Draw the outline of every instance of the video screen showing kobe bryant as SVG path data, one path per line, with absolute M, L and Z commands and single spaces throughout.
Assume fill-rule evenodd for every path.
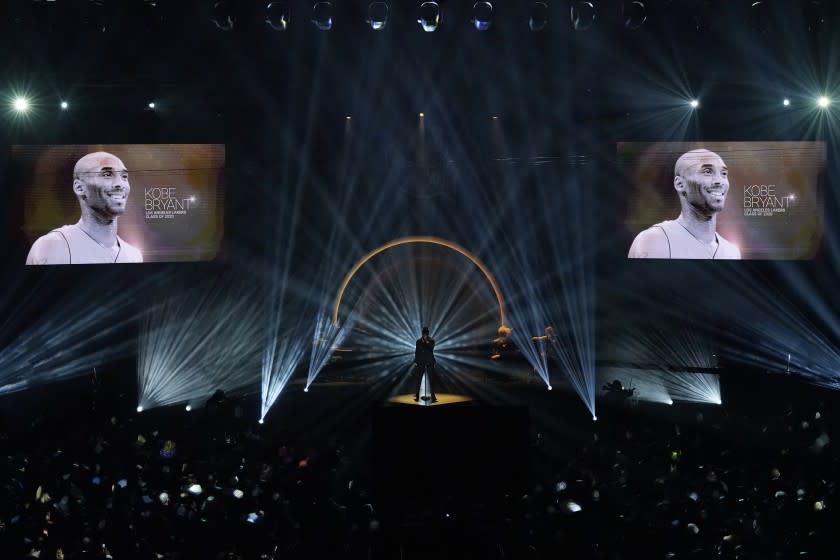
M 618 168 L 624 172 L 625 211 L 624 248 L 628 258 L 678 259 L 809 260 L 819 251 L 824 230 L 823 188 L 826 148 L 824 142 L 734 142 L 676 143 L 625 142 L 617 144 Z
M 21 236 L 26 265 L 47 265 L 207 261 L 217 257 L 223 235 L 225 166 L 225 146 L 217 144 L 137 144 L 133 145 L 18 145 L 11 148 L 10 164 L 14 186 L 19 187 L 22 201 Z

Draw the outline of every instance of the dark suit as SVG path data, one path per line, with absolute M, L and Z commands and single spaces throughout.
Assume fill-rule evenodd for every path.
M 434 356 L 434 347 L 435 343 L 434 339 L 429 336 L 424 336 L 416 341 L 415 360 L 416 366 L 414 372 L 417 377 L 417 390 L 415 394 L 415 399 L 419 399 L 423 375 L 424 372 L 428 374 L 430 396 L 432 400 L 436 400 L 434 389 L 435 368 L 436 362 Z

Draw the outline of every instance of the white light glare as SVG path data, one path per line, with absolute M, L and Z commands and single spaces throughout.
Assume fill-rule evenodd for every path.
M 148 104 L 148 108 L 151 109 L 155 109 L 156 106 L 154 102 L 149 102 Z
M 28 99 L 21 97 L 16 97 L 13 103 L 14 109 L 18 112 L 23 113 L 28 111 L 30 105 Z
M 304 392 L 308 392 L 309 390 L 308 386 L 307 388 L 306 386 L 304 389 Z
M 67 110 L 69 107 L 69 106 L 68 102 L 64 101 L 63 100 L 60 104 L 61 109 L 63 110 Z
M 548 385 L 547 388 L 550 391 L 554 388 L 550 385 Z
M 822 97 L 819 97 L 817 102 L 819 107 L 822 108 L 826 108 L 829 106 L 830 102 L 829 98 L 825 96 L 820 96 Z
M 192 409 L 191 405 L 187 404 L 185 408 L 186 412 L 190 412 Z
M 142 406 L 140 405 L 138 405 L 136 409 L 137 413 L 140 413 L 144 410 Z
M 783 101 L 783 105 L 786 107 L 790 105 L 790 100 L 786 98 Z
M 193 484 L 188 488 L 188 492 L 195 495 L 199 495 L 201 494 L 203 489 L 202 488 L 199 484 Z
M 593 421 L 597 421 L 597 416 L 594 416 L 592 417 Z
M 258 421 L 259 424 L 264 424 L 264 419 L 262 418 L 261 417 Z
M 690 101 L 690 106 L 695 109 L 699 107 L 699 101 L 696 99 L 694 99 Z

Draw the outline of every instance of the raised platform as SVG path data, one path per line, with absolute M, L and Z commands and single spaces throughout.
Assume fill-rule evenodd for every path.
M 488 495 L 524 490 L 527 481 L 529 448 L 529 413 L 527 407 L 489 407 L 479 406 L 457 407 L 404 407 L 386 406 L 374 410 L 372 416 L 373 431 L 374 477 L 377 491 L 382 498 L 399 496 Z

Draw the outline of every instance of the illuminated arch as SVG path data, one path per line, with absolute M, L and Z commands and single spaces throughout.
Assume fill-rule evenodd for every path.
M 333 325 L 338 326 L 339 309 L 345 291 L 351 280 L 361 267 L 378 254 L 395 247 L 408 244 L 428 244 L 442 246 L 457 252 L 469 259 L 484 275 L 488 281 L 494 293 L 498 303 L 500 316 L 500 327 L 504 327 L 506 323 L 506 311 L 501 291 L 494 277 L 487 267 L 476 257 L 470 252 L 456 243 L 435 237 L 427 236 L 410 236 L 393 240 L 371 251 L 354 264 L 350 271 L 346 274 L 336 295 L 333 310 Z

